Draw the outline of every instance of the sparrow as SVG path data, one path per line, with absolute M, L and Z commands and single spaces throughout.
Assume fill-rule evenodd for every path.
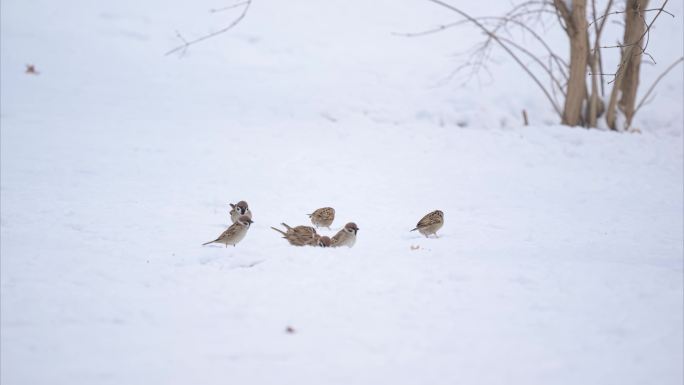
M 317 246 L 320 236 L 316 232 L 315 228 L 308 226 L 300 226 L 292 227 L 284 223 L 280 224 L 285 227 L 286 231 L 284 232 L 281 230 L 274 227 L 270 227 L 274 230 L 282 234 L 284 239 L 286 239 L 291 245 L 298 246 L 303 246 L 307 245 L 312 246 Z
M 355 243 L 356 239 L 356 235 L 359 229 L 355 223 L 351 222 L 345 225 L 343 229 L 339 231 L 336 235 L 332 237 L 331 242 L 331 247 L 338 247 L 346 245 L 351 248 Z
M 327 236 L 320 236 L 318 240 L 318 247 L 330 247 L 331 245 L 331 239 Z
M 216 239 L 212 241 L 202 244 L 202 246 L 213 243 L 225 244 L 227 248 L 229 244 L 234 246 L 242 240 L 245 236 L 250 226 L 253 222 L 248 216 L 242 215 L 235 222 Z
M 240 216 L 245 215 L 252 219 L 252 213 L 249 208 L 247 202 L 241 201 L 236 204 L 229 203 L 230 207 L 231 205 L 230 215 L 232 223 L 236 222 Z
M 326 227 L 330 230 L 330 225 L 333 223 L 335 215 L 335 210 L 331 207 L 323 207 L 325 208 L 320 208 L 316 210 L 311 214 L 307 214 L 310 218 L 313 225 L 317 227 Z
M 436 232 L 443 226 L 444 222 L 444 216 L 443 212 L 439 210 L 436 210 L 424 216 L 417 224 L 415 228 L 410 231 L 414 231 L 417 230 L 428 238 L 432 233 L 438 238 Z

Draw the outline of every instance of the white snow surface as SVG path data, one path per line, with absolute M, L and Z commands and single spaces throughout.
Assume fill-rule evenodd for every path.
M 465 50 L 482 35 L 468 27 L 419 38 L 396 36 L 457 20 L 446 10 L 426 1 L 256 0 L 243 22 L 229 33 L 192 47 L 183 58 L 162 55 L 177 44 L 176 29 L 189 39 L 222 27 L 237 11 L 209 14 L 206 10 L 227 5 L 219 2 L 6 0 L 1 4 L 1 322 L 0 381 L 4 384 L 614 384 L 683 384 L 683 223 L 682 67 L 663 79 L 655 100 L 642 109 L 635 123 L 641 135 L 560 126 L 542 95 L 504 54 L 495 55 L 491 78 L 466 83 L 445 80 L 459 61 L 453 54 Z M 338 211 L 333 231 L 353 220 L 361 228 L 354 248 L 291 248 L 269 226 L 307 224 L 306 213 L 329 204 Z M 682 52 L 682 3 L 670 2 L 675 19 L 663 15 L 649 41 L 658 65 L 645 65 L 642 89 Z M 228 203 L 244 199 L 250 203 L 255 223 L 238 247 L 201 246 L 228 226 Z M 439 239 L 425 239 L 410 230 L 424 213 L 441 208 L 446 220 Z M 496 15 L 511 6 L 509 0 L 454 3 L 478 15 Z M 533 126 L 521 126 L 520 110 L 527 109 Z M 22 73 L 28 63 L 36 64 L 37 77 Z

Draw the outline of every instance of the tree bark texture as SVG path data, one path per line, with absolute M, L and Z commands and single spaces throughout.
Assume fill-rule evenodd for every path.
M 567 90 L 562 119 L 562 123 L 571 126 L 584 125 L 583 106 L 588 94 L 586 84 L 586 73 L 589 49 L 588 44 L 588 25 L 586 17 L 586 0 L 573 0 L 569 10 L 564 0 L 554 0 L 554 4 L 559 14 L 566 24 L 566 31 L 570 40 L 570 66 Z
M 607 110 L 606 119 L 607 124 L 612 130 L 617 130 L 617 107 L 624 113 L 626 120 L 625 128 L 630 125 L 635 111 L 636 94 L 638 86 L 640 65 L 643 54 L 643 37 L 645 29 L 644 12 L 648 4 L 648 0 L 628 0 L 625 16 L 625 27 L 620 64 L 617 71 Z

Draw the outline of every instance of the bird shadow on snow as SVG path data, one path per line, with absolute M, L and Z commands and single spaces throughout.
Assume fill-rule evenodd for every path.
M 447 234 L 440 234 L 438 238 L 435 238 L 433 234 L 428 238 L 422 235 L 418 234 L 419 235 L 410 234 L 409 235 L 405 235 L 400 238 L 403 240 L 415 241 L 420 240 L 437 240 L 442 239 L 449 238 L 451 237 Z

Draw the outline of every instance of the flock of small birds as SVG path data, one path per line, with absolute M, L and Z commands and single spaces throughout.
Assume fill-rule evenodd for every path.
M 349 222 L 332 237 L 318 234 L 316 229 L 325 228 L 329 230 L 335 218 L 335 209 L 331 207 L 324 207 L 316 210 L 308 215 L 311 222 L 315 227 L 302 225 L 293 227 L 285 223 L 280 223 L 285 229 L 271 228 L 280 234 L 290 245 L 297 246 L 330 247 L 354 246 L 359 228 L 354 222 Z M 245 236 L 252 223 L 252 213 L 246 201 L 241 201 L 236 204 L 229 203 L 231 208 L 229 214 L 232 225 L 214 240 L 204 243 L 202 246 L 214 243 L 236 246 Z M 442 211 L 436 210 L 424 216 L 411 231 L 418 231 L 428 239 L 431 234 L 438 238 L 437 231 L 444 225 L 444 215 Z

